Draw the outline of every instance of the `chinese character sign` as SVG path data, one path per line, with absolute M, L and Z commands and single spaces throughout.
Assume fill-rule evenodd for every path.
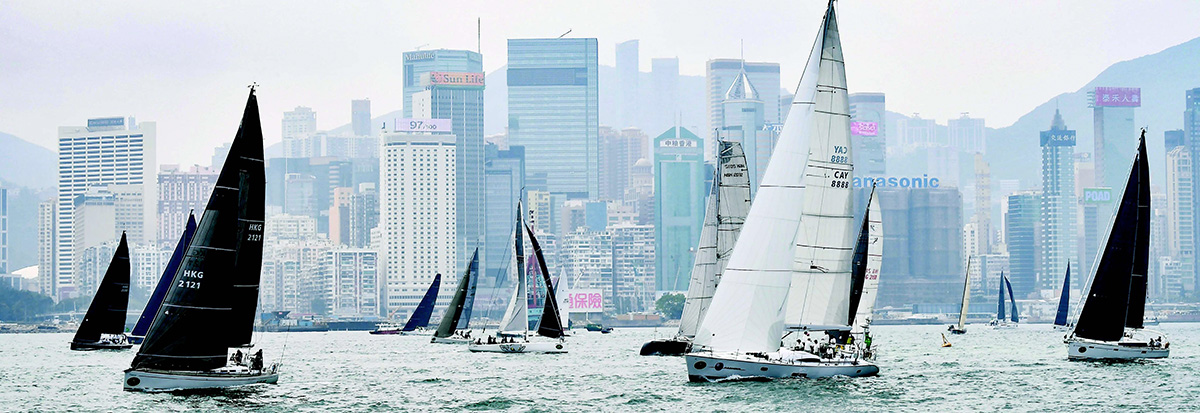
M 1116 87 L 1096 87 L 1094 94 L 1094 106 L 1101 107 L 1140 107 L 1141 103 L 1140 88 Z
M 577 313 L 602 312 L 604 307 L 604 295 L 601 290 L 574 290 L 565 294 L 560 300 L 569 313 Z

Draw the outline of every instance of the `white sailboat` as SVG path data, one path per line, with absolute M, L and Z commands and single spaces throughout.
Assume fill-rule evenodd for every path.
M 468 344 L 468 349 L 473 352 L 516 353 L 566 353 L 565 333 L 560 317 L 553 287 L 540 247 L 530 227 L 524 224 L 521 203 L 518 203 L 517 219 L 514 234 L 514 243 L 515 270 L 517 285 L 496 335 L 480 338 Z M 529 274 L 526 270 L 523 234 L 528 235 L 533 251 L 532 257 L 537 263 L 539 272 L 546 290 L 546 295 L 543 301 L 543 310 L 535 331 L 531 331 L 528 314 L 529 300 Z
M 947 329 L 953 334 L 966 334 L 966 320 L 970 298 L 971 263 L 970 257 L 969 256 L 964 284 L 959 317 L 957 325 L 952 325 Z
M 1088 291 L 1076 324 L 1066 340 L 1069 359 L 1124 360 L 1168 357 L 1170 345 L 1161 332 L 1144 329 L 1144 315 L 1147 287 L 1151 201 L 1148 163 L 1145 144 L 1145 130 L 1143 130 L 1134 162 L 1120 202 L 1114 214 L 1108 238 L 1097 260 Z
M 867 208 L 864 214 L 862 227 L 854 254 L 854 269 L 851 287 L 851 308 L 856 309 L 854 318 L 850 320 L 853 335 L 860 338 L 864 357 L 869 359 L 874 356 L 870 348 L 871 339 L 869 329 L 873 316 L 877 294 L 882 263 L 883 245 L 883 227 L 879 203 L 874 185 L 867 201 Z
M 851 288 L 855 236 L 852 209 L 852 160 L 850 145 L 849 111 L 843 60 L 834 7 L 830 2 L 798 89 L 793 104 L 727 267 L 695 339 L 693 352 L 686 355 L 689 380 L 698 382 L 734 378 L 865 376 L 878 374 L 879 368 L 863 359 L 857 346 L 840 341 L 851 331 Z M 788 347 L 783 347 L 785 327 L 810 338 L 809 332 L 828 335 L 826 340 L 788 337 Z
M 702 229 L 679 328 L 674 337 L 647 342 L 641 347 L 640 355 L 681 356 L 690 350 L 694 336 L 710 305 L 714 291 L 726 266 L 751 204 L 749 173 L 741 143 L 719 140 L 719 169 L 707 202 L 704 224 Z

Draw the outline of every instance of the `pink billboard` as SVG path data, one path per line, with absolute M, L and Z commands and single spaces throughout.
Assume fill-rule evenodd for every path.
M 851 122 L 851 129 L 852 135 L 861 136 L 877 136 L 877 132 L 878 124 L 875 122 Z
M 1096 87 L 1094 94 L 1094 106 L 1099 107 L 1140 107 L 1141 103 L 1140 92 L 1140 88 L 1116 87 Z

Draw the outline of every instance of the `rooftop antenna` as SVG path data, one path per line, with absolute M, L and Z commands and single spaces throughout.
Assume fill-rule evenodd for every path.
M 427 43 L 416 47 L 415 50 L 419 51 L 420 50 L 425 47 L 429 46 L 431 44 Z
M 744 71 L 745 69 L 744 48 L 744 39 L 740 39 L 740 54 L 741 70 Z
M 562 38 L 573 31 L 573 29 L 568 29 L 568 31 L 559 36 L 558 37 L 558 38 Z
M 477 53 L 482 54 L 481 51 L 481 18 L 477 16 Z

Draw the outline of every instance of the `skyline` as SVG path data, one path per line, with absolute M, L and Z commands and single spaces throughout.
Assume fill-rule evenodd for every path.
M 715 2 L 683 9 L 680 3 L 648 3 L 645 12 L 631 15 L 615 4 L 578 6 L 551 4 L 529 7 L 475 3 L 471 15 L 452 16 L 436 13 L 435 6 L 374 3 L 330 10 L 311 2 L 280 10 L 261 3 L 247 6 L 101 5 L 85 10 L 60 10 L 36 2 L 0 5 L 0 34 L 17 41 L 0 44 L 0 54 L 11 57 L 0 65 L 0 95 L 26 97 L 0 102 L 0 130 L 52 149 L 57 126 L 80 125 L 89 117 L 130 116 L 158 123 L 163 141 L 161 163 L 205 164 L 214 148 L 226 140 L 236 122 L 226 109 L 240 102 L 243 85 L 253 81 L 263 85 L 264 134 L 268 145 L 278 142 L 281 113 L 303 105 L 318 111 L 318 129 L 327 130 L 350 122 L 349 100 L 370 97 L 374 116 L 402 108 L 401 53 L 418 48 L 476 49 L 476 16 L 482 17 L 482 48 L 485 72 L 493 72 L 505 64 L 507 38 L 555 37 L 571 28 L 570 37 L 598 37 L 600 65 L 614 65 L 616 43 L 640 39 L 640 70 L 648 71 L 650 58 L 679 56 L 681 75 L 702 75 L 708 59 L 737 57 L 743 40 L 746 60 L 780 63 L 782 88 L 791 89 L 799 78 L 800 66 L 817 25 L 824 2 L 779 5 L 762 2 L 734 6 Z M 891 111 L 943 120 L 965 112 L 987 119 L 992 127 L 1004 127 L 1029 110 L 1060 93 L 1074 91 L 1111 64 L 1157 52 L 1200 35 L 1187 18 L 1200 12 L 1200 5 L 1163 2 L 1129 5 L 1118 2 L 1055 4 L 925 4 L 913 2 L 839 2 L 848 62 L 851 92 L 887 92 Z M 958 56 L 967 64 L 948 64 L 947 54 Z M 918 7 L 929 10 L 916 19 L 907 18 Z M 1064 30 L 1064 16 L 1081 23 Z

